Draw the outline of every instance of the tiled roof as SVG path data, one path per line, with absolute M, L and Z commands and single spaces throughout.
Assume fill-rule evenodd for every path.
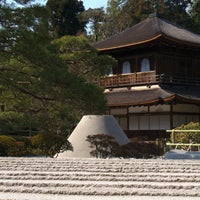
M 200 104 L 200 98 L 199 91 L 200 87 L 194 90 L 188 89 L 190 90 L 180 90 L 179 88 L 171 90 L 169 88 L 167 89 L 162 88 L 158 86 L 154 86 L 150 88 L 143 86 L 145 87 L 133 88 L 129 90 L 127 88 L 123 88 L 110 91 L 109 90 L 105 91 L 105 95 L 107 100 L 107 104 L 109 107 L 122 106 L 131 106 L 148 105 L 152 105 L 166 103 L 176 100 L 183 103 L 195 103 Z
M 137 24 L 132 27 L 112 36 L 104 41 L 100 41 L 94 44 L 94 47 L 98 49 L 99 50 L 108 50 L 132 46 L 149 42 L 161 37 L 168 38 L 168 39 L 186 43 L 191 45 L 200 46 L 200 35 L 191 32 L 166 20 L 161 18 L 156 15 L 152 15 L 145 20 Z

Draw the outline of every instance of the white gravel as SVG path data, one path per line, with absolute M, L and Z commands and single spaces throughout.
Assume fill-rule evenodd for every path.
M 162 196 L 91 196 L 65 195 L 54 195 L 44 194 L 46 195 L 40 194 L 25 194 L 1 193 L 0 191 L 0 200 L 199 200 L 199 197 L 180 197 Z
M 186 199 L 191 200 L 195 200 L 200 199 L 200 161 L 196 160 L 173 160 L 151 159 L 147 160 L 133 159 L 103 159 L 81 158 L 50 159 L 48 158 L 8 158 L 2 157 L 0 160 L 0 200 L 52 200 L 64 200 L 68 199 L 77 200 L 83 199 L 86 200 L 115 200 L 126 200 L 130 199 L 145 200 L 182 200 Z

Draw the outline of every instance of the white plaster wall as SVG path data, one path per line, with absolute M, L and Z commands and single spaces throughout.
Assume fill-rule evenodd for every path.
M 149 130 L 149 116 L 140 116 L 139 130 Z
M 132 130 L 139 130 L 139 116 L 130 116 L 129 121 L 129 129 Z
M 160 130 L 160 120 L 159 115 L 154 115 L 156 116 L 150 116 L 150 124 L 149 122 L 150 125 L 149 129 L 152 130 Z
M 129 129 L 132 130 L 157 130 L 170 129 L 170 116 L 168 115 L 152 115 L 150 116 L 130 116 L 129 121 Z
M 116 120 L 120 126 L 123 130 L 127 130 L 128 129 L 127 124 L 127 118 L 125 117 L 116 117 L 115 116 Z
M 161 130 L 166 129 L 170 129 L 171 128 L 170 125 L 170 115 L 160 115 L 160 129 L 163 129 Z

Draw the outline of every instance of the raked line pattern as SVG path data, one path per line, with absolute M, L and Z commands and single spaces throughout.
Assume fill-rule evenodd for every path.
M 141 159 L 87 159 L 79 158 L 81 159 L 69 158 L 61 159 L 51 158 L 24 158 L 0 157 L 0 193 L 6 194 L 30 194 L 75 195 L 120 196 L 163 196 L 196 197 L 200 197 L 200 161 L 196 160 L 174 160 L 152 159 L 143 160 Z

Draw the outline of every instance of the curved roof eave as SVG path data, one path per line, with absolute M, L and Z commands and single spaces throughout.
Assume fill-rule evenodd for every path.
M 113 104 L 109 104 L 106 106 L 111 107 L 121 107 L 138 106 L 144 106 L 151 105 L 166 104 L 171 102 L 175 100 L 179 101 L 178 102 L 190 104 L 196 104 L 200 105 L 200 101 L 199 99 L 189 98 L 186 97 L 178 94 L 173 94 L 173 95 L 163 98 L 161 97 L 145 101 L 135 102 L 136 103 L 132 102 L 133 103 L 127 102 L 123 103 L 123 102 L 116 104 L 117 103 Z
M 162 34 L 162 36 L 163 38 L 168 40 L 169 41 L 170 41 L 183 44 L 195 47 L 200 47 L 200 43 L 189 42 L 189 41 L 179 39 L 175 38 L 172 37 L 165 34 Z
M 161 35 L 163 34 L 159 34 L 151 38 L 147 39 L 143 41 L 136 42 L 128 44 L 126 44 L 118 46 L 109 47 L 103 48 L 97 48 L 97 50 L 102 51 L 111 50 L 123 48 L 128 47 L 134 46 L 147 43 L 155 40 L 163 36 Z
M 99 51 L 106 51 L 118 49 L 129 47 L 130 47 L 142 44 L 148 43 L 157 40 L 155 39 L 163 38 L 168 40 L 169 41 L 170 41 L 183 44 L 188 45 L 195 47 L 200 47 L 200 44 L 196 43 L 188 42 L 190 41 L 185 41 L 180 39 L 174 38 L 163 33 L 161 33 L 151 38 L 141 41 L 128 44 L 127 44 L 116 46 L 101 48 L 95 48 Z
M 170 102 L 176 98 L 176 95 L 172 95 L 172 96 L 164 98 L 158 98 L 150 100 L 144 101 L 133 103 L 128 103 L 112 104 L 108 104 L 109 107 L 118 107 L 133 106 L 143 106 L 152 105 L 156 105 L 165 103 L 169 103 Z
M 133 26 L 106 39 L 105 40 L 94 43 L 94 46 L 97 50 L 102 51 L 106 51 L 120 49 L 148 43 L 154 41 L 159 38 L 167 39 L 167 40 L 181 44 L 193 47 L 197 47 L 200 48 L 200 35 L 199 35 L 188 30 L 162 18 L 155 16 L 154 17 L 150 17 L 143 21 Z
M 176 94 L 175 97 L 178 101 L 180 101 L 184 103 L 191 104 L 196 104 L 200 105 L 200 99 L 199 99 L 192 97 L 191 98 L 178 94 Z

